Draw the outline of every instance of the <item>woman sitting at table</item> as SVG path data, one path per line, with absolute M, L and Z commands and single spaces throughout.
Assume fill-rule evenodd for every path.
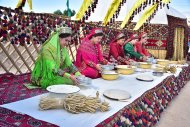
M 134 34 L 130 36 L 130 38 L 129 42 L 127 42 L 124 46 L 124 51 L 125 55 L 129 56 L 131 59 L 138 61 L 147 61 L 147 57 L 143 55 L 142 55 L 136 51 L 135 44 L 139 41 L 138 36 L 137 34 Z
M 140 40 L 135 44 L 135 47 L 138 53 L 140 53 L 142 55 L 149 57 L 151 57 L 151 55 L 146 49 L 144 45 L 147 41 L 148 37 L 147 38 L 147 33 L 144 32 L 140 34 L 139 37 Z
M 42 48 L 37 59 L 35 63 L 35 66 L 32 72 L 31 78 L 32 84 L 40 86 L 43 88 L 45 88 L 51 85 L 62 84 L 79 84 L 79 82 L 76 78 L 76 76 L 81 75 L 79 71 L 77 69 L 72 63 L 69 57 L 66 47 L 71 41 L 71 28 L 67 27 L 64 27 L 59 29 L 51 35 L 49 39 L 42 45 Z
M 102 29 L 96 28 L 98 29 L 95 29 L 91 30 L 90 34 L 86 36 L 87 37 L 83 39 L 77 51 L 76 58 L 76 62 L 75 64 L 76 66 L 82 74 L 88 77 L 93 78 L 97 78 L 101 76 L 100 73 L 101 69 L 102 71 L 101 64 L 107 64 L 108 62 L 108 61 L 104 59 L 102 53 L 100 49 L 100 45 L 99 42 L 101 42 L 103 35 L 104 35 Z
M 111 59 L 115 59 L 117 62 L 117 63 L 121 65 L 122 64 L 126 65 L 125 64 L 129 65 L 132 60 L 128 58 L 128 59 L 126 58 L 123 50 L 123 46 L 125 42 L 125 35 L 123 33 L 119 33 L 116 37 L 111 43 L 110 41 L 110 47 L 109 56 L 108 58 L 111 62 Z

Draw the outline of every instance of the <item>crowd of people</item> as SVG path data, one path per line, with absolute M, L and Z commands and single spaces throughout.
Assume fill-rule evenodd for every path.
M 70 27 L 65 27 L 58 29 L 53 33 L 52 33 L 48 40 L 44 43 L 37 59 L 35 63 L 35 66 L 32 72 L 31 80 L 34 85 L 42 86 L 40 87 L 45 88 L 51 85 L 62 84 L 71 84 L 78 85 L 79 83 L 77 76 L 83 75 L 87 77 L 95 79 L 101 77 L 102 65 L 112 64 L 113 59 L 120 65 L 131 65 L 136 62 L 143 61 L 147 61 L 151 54 L 145 49 L 144 45 L 147 41 L 148 38 L 147 33 L 143 33 L 138 36 L 137 34 L 132 34 L 126 41 L 126 35 L 122 33 L 117 34 L 117 36 L 109 44 L 109 52 L 107 57 L 105 59 L 103 56 L 100 43 L 104 35 L 103 29 L 98 28 L 91 30 L 90 34 L 86 35 L 86 37 L 82 39 L 76 54 L 76 59 L 75 63 L 72 63 L 66 48 L 66 46 L 70 44 L 72 32 Z

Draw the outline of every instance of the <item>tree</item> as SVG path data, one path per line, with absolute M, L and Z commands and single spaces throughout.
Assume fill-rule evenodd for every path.
M 68 10 L 67 11 L 67 9 L 63 11 L 63 15 L 66 16 L 68 16 Z M 72 15 L 73 17 L 76 13 L 75 10 L 72 10 L 72 12 L 70 9 L 69 11 L 71 11 L 71 17 Z
M 53 12 L 55 13 L 54 14 L 58 15 L 62 15 L 64 14 L 60 11 L 62 10 L 57 10 Z

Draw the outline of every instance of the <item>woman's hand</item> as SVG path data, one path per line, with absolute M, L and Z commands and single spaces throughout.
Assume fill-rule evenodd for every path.
M 80 83 L 80 81 L 75 77 L 77 76 L 72 75 L 71 74 L 70 79 L 73 81 L 74 85 L 79 85 Z
M 131 64 L 130 61 L 125 60 L 125 62 L 123 62 L 127 65 L 130 65 Z
M 101 64 L 98 64 L 97 63 L 96 68 L 98 71 L 102 71 L 102 69 Z
M 148 59 L 148 57 L 144 56 L 143 55 L 142 59 L 145 63 Z

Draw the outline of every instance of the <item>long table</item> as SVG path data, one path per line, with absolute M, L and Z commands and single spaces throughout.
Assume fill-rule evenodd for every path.
M 188 79 L 189 81 L 189 76 L 190 68 L 188 67 L 182 69 L 178 69 L 175 75 L 165 73 L 163 77 L 154 77 L 154 82 L 144 82 L 136 80 L 136 76 L 141 75 L 152 75 L 152 72 L 140 73 L 136 73 L 132 75 L 126 75 L 128 76 L 120 75 L 119 80 L 112 81 L 108 81 L 101 79 L 97 79 L 93 80 L 91 88 L 81 88 L 80 94 L 95 96 L 96 91 L 99 91 L 101 99 L 109 102 L 110 106 L 110 110 L 107 112 L 98 112 L 94 114 L 88 113 L 76 114 L 72 114 L 65 111 L 61 109 L 45 111 L 39 111 L 38 107 L 39 99 L 43 96 L 49 95 L 49 93 L 44 94 L 23 100 L 1 105 L 2 109 L 10 110 L 26 114 L 34 118 L 42 123 L 51 123 L 51 126 L 65 126 L 63 127 L 76 126 L 82 127 L 89 126 L 87 127 L 96 126 L 118 126 L 131 125 L 138 126 L 136 125 L 150 126 L 154 125 L 159 120 L 160 114 L 165 108 L 175 95 L 177 95 L 179 91 Z M 133 96 L 126 102 L 122 102 L 110 100 L 106 98 L 101 94 L 108 89 L 120 89 L 128 91 Z M 22 126 L 21 122 L 18 126 Z

